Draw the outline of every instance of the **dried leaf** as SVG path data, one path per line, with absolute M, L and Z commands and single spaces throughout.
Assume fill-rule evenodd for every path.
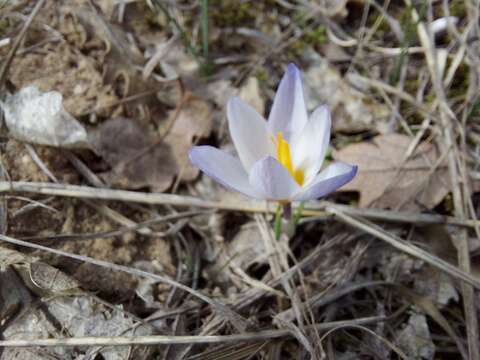
M 49 321 L 44 312 L 36 310 L 24 312 L 26 313 L 7 326 L 3 333 L 4 339 L 22 339 L 24 340 L 49 337 L 56 332 L 54 325 Z M 66 348 L 38 349 L 10 348 L 5 348 L 0 357 L 0 360 L 10 360 L 14 359 L 31 360 L 48 360 L 60 358 L 63 359 L 71 359 L 73 354 Z
M 87 336 L 95 336 L 144 335 L 151 334 L 151 329 L 147 326 L 134 327 L 136 321 L 125 316 L 121 309 L 110 310 L 101 305 L 93 298 L 89 296 L 78 296 L 74 297 L 67 297 L 57 301 L 53 300 L 48 303 L 48 309 L 53 316 L 59 321 L 63 329 L 67 329 L 69 333 L 76 337 Z M 107 347 L 99 351 L 105 359 L 128 359 L 129 348 L 109 348 Z
M 415 291 L 420 294 L 427 297 L 437 304 L 442 307 L 446 306 L 450 301 L 457 302 L 459 301 L 459 295 L 454 285 L 454 279 L 432 267 L 425 267 L 422 271 L 416 274 L 414 286 Z
M 416 273 L 423 267 L 424 263 L 405 254 L 393 252 L 393 253 L 386 251 L 383 247 L 378 249 L 378 251 L 371 255 L 374 261 L 378 261 L 380 266 L 378 270 L 383 276 L 386 281 L 407 283 L 405 282 L 411 282 L 414 278 Z
M 135 321 L 125 316 L 121 310 L 112 310 L 107 308 L 91 296 L 71 296 L 67 297 L 56 297 L 46 302 L 48 314 L 36 307 L 14 321 L 3 333 L 5 339 L 27 339 L 46 338 L 54 336 L 59 337 L 64 337 L 66 333 L 73 337 L 92 336 L 108 336 L 149 335 L 153 332 L 150 327 L 146 326 L 135 327 Z M 129 347 L 90 347 L 83 350 L 85 354 L 99 353 L 105 360 L 127 360 L 131 351 Z M 46 359 L 57 358 L 67 359 L 78 353 L 78 349 L 62 347 L 54 347 L 45 350 Z M 28 356 L 29 350 L 11 348 L 5 350 L 0 360 L 15 359 L 43 359 L 44 357 Z M 59 325 L 64 333 L 59 333 L 55 326 Z M 139 351 L 150 351 L 145 348 Z M 56 324 L 51 323 L 53 318 Z
M 233 239 L 220 248 L 220 252 L 215 255 L 216 259 L 214 264 L 206 270 L 210 277 L 226 283 L 233 281 L 237 287 L 244 288 L 245 284 L 240 281 L 238 271 L 235 275 L 235 269 L 247 271 L 250 266 L 257 264 L 263 264 L 267 263 L 268 259 L 257 223 L 252 222 L 243 225 Z M 219 248 L 217 241 L 216 247 Z
M 264 115 L 265 109 L 265 103 L 263 98 L 260 92 L 259 83 L 257 78 L 252 76 L 246 80 L 245 84 L 240 88 L 238 96 L 244 101 L 255 109 L 259 114 Z
M 456 284 L 455 280 L 444 273 L 433 267 L 427 266 L 416 274 L 414 281 L 414 286 L 415 292 L 430 299 L 441 308 L 445 307 L 450 301 L 459 302 L 459 295 L 456 289 Z M 418 234 L 416 241 L 423 241 L 431 253 L 449 262 L 456 262 L 456 250 L 452 243 L 452 239 L 446 227 L 442 225 L 435 224 L 417 228 L 416 234 Z
M 254 264 L 260 264 L 268 262 L 268 254 L 266 253 L 264 243 L 257 223 L 252 222 L 242 226 L 240 230 L 236 235 L 229 245 L 227 251 L 232 263 L 242 269 L 247 269 Z
M 440 203 L 449 191 L 449 186 L 445 167 L 440 167 L 434 174 L 430 175 L 430 168 L 438 161 L 438 155 L 436 149 L 432 144 L 425 142 L 420 144 L 409 159 L 398 172 L 411 141 L 409 137 L 399 134 L 376 136 L 371 143 L 366 142 L 349 145 L 334 154 L 335 159 L 358 165 L 359 171 L 355 179 L 341 189 L 348 191 L 358 191 L 360 195 L 359 207 L 366 207 L 370 206 L 408 210 L 413 210 L 426 208 L 430 209 Z
M 31 305 L 32 297 L 30 293 L 12 267 L 8 267 L 8 268 L 0 270 L 0 282 L 2 285 L 0 288 L 0 320 L 3 325 L 9 321 L 17 315 L 22 307 Z
M 183 181 L 192 181 L 198 176 L 199 170 L 192 165 L 188 159 L 188 152 L 196 139 L 208 137 L 212 129 L 212 110 L 210 105 L 204 101 L 196 98 L 192 98 L 186 102 L 180 111 L 171 129 L 168 133 L 164 140 L 170 147 L 180 170 L 180 176 Z
M 408 324 L 398 335 L 398 346 L 407 354 L 409 359 L 424 359 L 433 360 L 435 353 L 435 347 L 433 343 L 427 321 L 425 315 L 419 314 L 411 314 Z
M 375 102 L 370 98 L 359 91 L 351 87 L 342 77 L 339 72 L 328 63 L 328 61 L 315 54 L 314 55 L 315 61 L 307 70 L 304 77 L 308 111 L 312 111 L 320 104 L 328 104 L 332 111 L 333 129 L 340 132 L 353 133 L 370 130 L 376 130 L 380 131 L 385 127 L 384 124 L 390 112 L 386 106 Z
M 459 351 L 462 354 L 463 358 L 467 358 L 466 351 L 464 344 L 461 338 L 457 335 L 450 322 L 444 316 L 439 310 L 436 305 L 430 299 L 426 297 L 420 296 L 407 288 L 403 287 L 398 287 L 399 292 L 413 304 L 420 309 L 432 319 L 454 340 Z
M 181 45 L 180 41 L 177 41 L 177 43 L 169 49 L 164 58 L 162 58 L 161 66 L 163 70 L 167 74 L 167 78 L 187 77 L 192 75 L 198 72 L 199 66 L 198 62 L 194 59 L 185 47 Z
M 119 117 L 107 121 L 98 126 L 95 131 L 90 134 L 90 141 L 96 152 L 112 166 L 112 170 L 102 176 L 109 184 L 126 188 L 139 188 L 149 186 L 152 190 L 160 192 L 166 190 L 171 184 L 173 178 L 177 173 L 178 169 L 169 145 L 165 143 L 156 143 L 142 127 L 133 120 Z
M 158 299 L 155 293 L 155 285 L 159 283 L 153 279 L 147 278 L 139 279 L 136 287 L 135 292 L 139 298 L 143 300 L 146 306 L 150 308 L 157 308 L 161 309 L 164 306 L 156 299 Z M 145 260 L 134 262 L 133 266 L 138 269 L 152 273 L 165 273 L 165 269 L 160 262 L 155 260 L 151 261 L 146 261 Z M 171 257 L 171 254 L 166 250 L 167 255 Z
M 78 148 L 88 148 L 87 133 L 83 126 L 71 115 L 64 108 L 62 102 L 62 96 L 59 92 L 53 91 L 45 93 L 40 92 L 36 87 L 30 86 L 20 90 L 19 92 L 11 96 L 7 96 L 5 103 L 0 103 L 5 113 L 5 121 L 11 135 L 18 140 L 39 144 L 59 147 Z
M 211 277 L 226 283 L 233 282 L 238 289 L 254 288 L 258 288 L 279 296 L 284 295 L 264 283 L 250 276 L 247 272 L 252 266 L 264 264 L 268 263 L 268 252 L 265 246 L 259 226 L 256 222 L 251 222 L 242 226 L 239 231 L 232 240 L 223 247 L 216 260 L 214 265 L 207 270 Z M 288 240 L 285 236 L 281 241 L 283 247 Z
M 76 281 L 58 270 L 34 258 L 9 249 L 0 248 L 0 268 L 14 266 L 24 282 L 18 277 L 8 277 L 10 284 L 15 290 L 8 303 L 3 302 L 0 305 L 9 304 L 15 306 L 21 306 L 17 311 L 13 320 L 3 324 L 2 335 L 4 339 L 31 339 L 61 337 L 70 336 L 74 337 L 91 336 L 111 336 L 148 335 L 152 334 L 152 328 L 147 325 L 137 326 L 136 321 L 125 314 L 121 308 L 107 307 L 95 297 L 85 293 L 77 287 Z M 9 348 L 3 350 L 0 360 L 21 359 L 30 360 L 59 358 L 64 359 L 70 359 L 82 357 L 95 358 L 94 353 L 99 353 L 104 360 L 127 360 L 131 354 L 133 358 L 148 358 L 151 349 L 145 348 L 134 348 L 134 356 L 130 347 L 88 347 L 82 348 L 52 347 L 40 351 L 36 349 Z M 42 297 L 33 307 L 28 304 L 29 296 L 26 286 Z M 1 273 L 3 281 L 7 279 L 4 275 L 9 273 Z M 70 292 L 74 287 L 76 292 Z M 0 313 L 5 313 L 2 307 Z M 41 289 L 40 294 L 35 290 Z
M 42 262 L 35 262 L 30 264 L 28 269 L 29 277 L 26 281 L 26 283 L 33 291 L 41 296 L 46 296 L 56 294 L 71 292 L 75 290 L 78 290 L 79 286 L 78 282 L 63 273 L 57 269 L 49 265 Z

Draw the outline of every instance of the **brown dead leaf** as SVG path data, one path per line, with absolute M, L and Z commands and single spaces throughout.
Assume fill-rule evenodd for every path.
M 334 154 L 335 159 L 358 165 L 358 175 L 348 184 L 341 189 L 348 191 L 358 191 L 360 195 L 360 207 L 374 206 L 381 208 L 390 208 L 406 210 L 431 209 L 440 203 L 449 191 L 450 187 L 448 183 L 447 169 L 443 166 L 439 167 L 435 173 L 430 176 L 430 165 L 435 164 L 438 159 L 437 149 L 431 143 L 421 142 L 397 176 L 398 167 L 402 166 L 402 161 L 411 142 L 409 137 L 400 134 L 378 135 L 373 141 L 349 145 Z
M 212 107 L 206 102 L 196 98 L 190 98 L 182 107 L 172 127 L 164 139 L 165 143 L 172 149 L 173 155 L 177 163 L 180 170 L 180 176 L 183 181 L 193 181 L 198 175 L 199 170 L 192 166 L 188 158 L 188 152 L 195 140 L 199 138 L 203 138 L 208 136 L 212 129 Z M 174 116 L 173 112 L 170 116 Z
M 454 279 L 444 273 L 433 267 L 427 266 L 420 270 L 414 280 L 414 289 L 416 293 L 428 298 L 432 301 L 440 308 L 447 306 L 450 301 L 458 302 L 459 296 L 456 286 L 458 286 Z M 457 252 L 452 240 L 451 234 L 446 226 L 438 224 L 416 227 L 415 235 L 415 241 L 422 244 L 427 248 L 429 252 L 451 263 L 456 263 Z
M 90 134 L 90 141 L 96 152 L 112 166 L 112 170 L 104 176 L 105 180 L 112 185 L 128 188 L 139 188 L 149 186 L 154 191 L 162 192 L 170 186 L 174 176 L 178 173 L 178 168 L 169 144 L 163 143 L 156 143 L 142 127 L 133 120 L 119 117 L 107 121 L 98 126 L 95 131 Z

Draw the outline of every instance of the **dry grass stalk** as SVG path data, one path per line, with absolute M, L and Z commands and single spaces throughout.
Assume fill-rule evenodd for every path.
M 480 290 L 480 279 L 462 270 L 439 258 L 414 245 L 410 244 L 399 238 L 389 233 L 377 226 L 364 220 L 358 219 L 344 213 L 339 209 L 331 205 L 328 210 L 333 213 L 342 221 L 370 234 L 384 241 L 398 249 L 433 266 L 446 273 Z
M 14 58 L 16 53 L 20 46 L 28 30 L 34 19 L 40 10 L 43 6 L 46 0 L 39 0 L 35 6 L 27 20 L 25 22 L 20 32 L 16 38 L 10 51 L 1 69 L 0 74 L 0 94 L 3 94 L 3 89 L 6 79 L 7 74 L 10 66 Z
M 0 181 L 0 193 L 20 192 L 77 198 L 119 201 L 140 203 L 154 205 L 168 205 L 182 207 L 194 207 L 218 210 L 230 210 L 257 213 L 275 213 L 275 208 L 264 202 L 247 201 L 232 203 L 204 200 L 195 197 L 160 193 L 151 193 L 101 188 L 77 185 L 13 181 Z M 452 225 L 466 227 L 477 227 L 478 220 L 464 220 L 446 216 L 382 210 L 378 209 L 359 209 L 349 206 L 341 206 L 344 212 L 353 215 L 357 214 L 369 219 L 390 222 Z M 327 218 L 331 214 L 323 210 L 328 203 L 323 202 L 319 204 L 307 204 L 302 212 L 303 216 L 316 217 L 315 220 Z
M 99 260 L 86 256 L 78 255 L 36 244 L 16 239 L 0 234 L 0 240 L 12 244 L 20 246 L 44 251 L 69 258 L 96 265 L 105 268 L 130 274 L 139 277 L 148 278 L 181 289 L 212 306 L 216 311 L 231 322 L 232 326 L 236 328 L 239 331 L 243 331 L 250 325 L 249 321 L 245 319 L 237 313 L 225 305 L 218 301 L 212 299 L 198 291 L 191 288 L 168 277 L 152 273 L 126 266 L 116 264 L 101 260 Z
M 280 329 L 278 330 L 266 330 L 253 333 L 247 333 L 232 335 L 180 336 L 170 336 L 156 335 L 150 336 L 110 337 L 85 337 L 54 339 L 16 340 L 6 340 L 0 341 L 0 347 L 27 347 L 76 346 L 118 346 L 141 345 L 159 345 L 182 344 L 208 344 L 238 342 L 262 342 L 266 340 L 272 340 L 292 337 L 291 331 Z M 312 325 L 316 328 L 321 331 L 336 329 L 343 327 L 366 325 L 376 323 L 385 320 L 385 317 L 368 317 L 351 320 L 328 322 Z
M 466 172 L 464 168 L 464 162 L 461 161 L 458 155 L 458 148 L 454 138 L 453 127 L 457 122 L 454 112 L 450 109 L 447 99 L 444 86 L 439 70 L 437 53 L 432 36 L 427 30 L 427 27 L 423 21 L 419 21 L 419 15 L 412 6 L 412 19 L 417 22 L 417 31 L 420 42 L 423 48 L 434 89 L 438 106 L 439 118 L 442 131 L 443 139 L 440 143 L 448 152 L 448 162 L 453 191 L 454 211 L 457 218 L 465 219 L 466 211 L 465 201 L 470 195 L 466 186 L 467 180 L 464 175 Z M 479 329 L 477 311 L 474 300 L 474 291 L 472 284 L 462 283 L 462 290 L 467 330 L 469 355 L 472 360 L 480 360 Z M 463 228 L 459 232 L 455 242 L 457 248 L 459 265 L 463 272 L 470 273 L 470 253 L 467 232 Z M 428 10 L 431 16 L 431 3 Z M 406 1 L 408 5 L 411 1 Z

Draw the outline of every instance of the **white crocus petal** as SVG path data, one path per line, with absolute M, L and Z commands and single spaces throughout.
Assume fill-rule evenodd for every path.
M 308 186 L 295 196 L 294 200 L 301 201 L 313 200 L 325 196 L 334 191 L 348 182 L 357 174 L 357 166 L 352 165 L 340 162 L 337 162 L 330 165 L 318 174 Z
M 304 173 L 304 183 L 307 184 L 313 179 L 320 169 L 327 151 L 330 137 L 331 121 L 330 111 L 328 106 L 321 106 L 313 112 L 303 130 L 300 134 L 292 139 L 292 161 L 295 169 L 303 169 Z
M 269 127 L 271 131 L 276 137 L 277 132 L 282 132 L 286 140 L 290 141 L 291 134 L 301 131 L 307 122 L 308 118 L 303 92 L 302 80 L 300 72 L 294 64 L 289 64 L 286 72 L 281 81 L 276 93 L 270 114 L 268 120 Z
M 250 171 L 249 178 L 250 183 L 257 192 L 262 193 L 265 199 L 270 200 L 289 200 L 302 189 L 300 187 L 295 181 L 285 167 L 278 162 L 275 158 L 268 156 L 254 164 Z
M 249 183 L 248 175 L 241 163 L 238 159 L 216 148 L 209 146 L 194 146 L 189 153 L 189 158 L 193 165 L 197 167 L 210 177 L 227 188 L 237 191 L 254 198 L 261 199 L 262 197 Z
M 243 164 L 245 169 L 249 170 L 255 162 L 266 156 L 274 153 L 274 145 L 269 132 L 267 123 L 264 118 L 257 113 L 253 108 L 235 96 L 234 98 L 230 99 L 227 105 L 227 115 L 230 133 L 239 157 Z

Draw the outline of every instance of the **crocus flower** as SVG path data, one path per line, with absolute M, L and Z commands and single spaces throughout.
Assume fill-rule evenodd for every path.
M 308 118 L 303 92 L 301 74 L 295 65 L 290 64 L 279 86 L 267 121 L 251 107 L 235 96 L 227 103 L 227 115 L 230 133 L 240 159 L 211 146 L 196 146 L 191 149 L 189 155 L 191 162 L 209 176 L 226 187 L 256 199 L 270 200 L 285 203 L 293 201 L 305 201 L 320 198 L 334 191 L 351 180 L 357 172 L 358 167 L 340 162 L 335 162 L 320 171 L 329 144 L 331 123 L 330 111 L 327 106 L 320 106 Z

